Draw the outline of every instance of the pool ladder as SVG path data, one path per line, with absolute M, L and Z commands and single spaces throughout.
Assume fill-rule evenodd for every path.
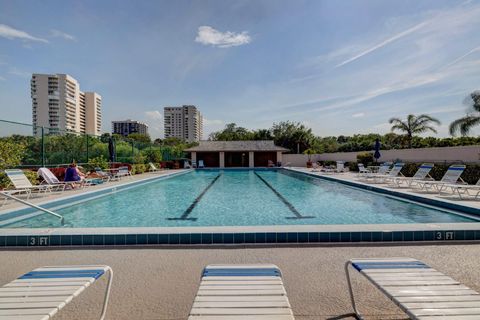
M 49 210 L 41 207 L 29 202 L 13 196 L 9 194 L 4 192 L 0 192 L 0 194 L 8 199 L 12 199 L 13 200 L 21 203 L 36 209 L 42 211 L 46 213 L 54 216 L 61 219 L 60 221 L 62 226 L 64 225 L 64 218 L 63 216 L 59 214 Z

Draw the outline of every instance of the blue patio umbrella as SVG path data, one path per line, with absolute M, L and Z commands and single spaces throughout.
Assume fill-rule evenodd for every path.
M 109 155 L 109 158 L 110 162 L 116 162 L 116 148 L 115 141 L 112 136 L 111 138 L 110 136 L 108 144 Z
M 374 149 L 375 153 L 374 151 L 374 156 L 376 163 L 381 156 L 380 151 L 381 144 L 378 138 L 377 138 L 375 142 Z

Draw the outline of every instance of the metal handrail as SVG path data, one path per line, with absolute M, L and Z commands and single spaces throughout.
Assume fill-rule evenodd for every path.
M 36 209 L 44 212 L 54 216 L 61 219 L 61 224 L 63 227 L 64 223 L 64 217 L 61 215 L 57 213 L 51 211 L 47 209 L 41 207 L 29 202 L 18 198 L 4 192 L 0 192 L 1 195 L 5 196 L 5 197 L 21 203 L 27 205 Z

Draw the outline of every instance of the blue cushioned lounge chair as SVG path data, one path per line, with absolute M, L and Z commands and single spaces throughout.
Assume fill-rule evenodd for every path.
M 350 265 L 367 279 L 406 313 L 411 319 L 428 320 L 467 320 L 480 319 L 480 294 L 418 260 L 410 258 L 381 258 L 377 259 L 353 259 L 344 264 L 348 283 L 352 306 L 357 319 L 363 319 L 357 308 L 350 278 L 349 269 Z
M 106 273 L 110 273 L 108 282 L 104 298 L 102 312 L 99 318 L 101 320 L 105 318 L 113 275 L 113 271 L 109 266 L 101 265 L 90 265 L 86 266 L 51 266 L 39 268 L 25 274 L 0 288 L 0 319 L 9 320 L 44 320 L 51 319 L 55 314 L 69 303 L 89 286 Z
M 209 265 L 203 270 L 201 282 L 190 313 L 188 320 L 209 320 L 213 319 L 230 320 L 293 320 L 294 318 L 283 284 L 281 273 L 278 267 L 274 265 Z

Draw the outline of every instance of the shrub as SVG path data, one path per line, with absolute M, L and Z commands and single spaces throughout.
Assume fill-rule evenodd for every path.
M 92 168 L 90 169 L 94 169 L 97 167 L 101 167 L 99 168 L 104 169 L 108 168 L 108 163 L 107 159 L 104 158 L 103 155 L 100 155 L 100 156 L 93 158 L 89 159 L 88 165 Z
M 360 170 L 358 168 L 358 163 L 356 162 L 349 162 L 345 165 L 347 165 L 349 169 L 349 171 L 356 171 Z
M 158 149 L 146 149 L 142 151 L 142 152 L 145 157 L 145 161 L 146 163 L 150 162 L 155 163 L 160 163 L 162 160 L 162 154 L 160 150 Z
M 146 171 L 146 167 L 145 164 L 134 164 L 132 167 L 132 174 L 140 174 L 145 172 Z
M 26 176 L 30 182 L 34 185 L 38 185 L 39 183 L 39 178 L 36 171 L 25 170 L 23 171 Z
M 417 170 L 419 166 L 419 164 L 415 163 L 405 163 L 401 171 L 402 174 L 407 177 L 412 177 L 415 173 Z
M 357 161 L 358 163 L 362 163 L 366 166 L 370 165 L 374 162 L 374 158 L 372 153 L 368 152 L 363 152 L 358 154 L 357 155 Z
M 10 184 L 10 180 L 9 180 L 4 172 L 0 172 L 0 189 L 4 189 L 8 187 Z
M 133 158 L 133 163 L 136 164 L 145 164 L 146 158 L 143 154 L 139 153 L 137 153 Z

